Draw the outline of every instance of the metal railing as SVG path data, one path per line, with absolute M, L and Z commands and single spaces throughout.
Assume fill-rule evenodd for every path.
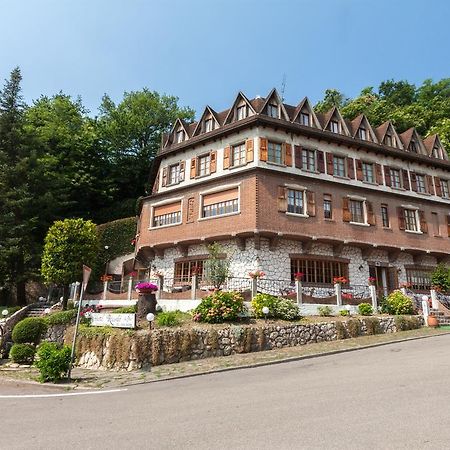
M 287 296 L 291 294 L 295 294 L 295 283 L 290 280 L 269 279 L 263 278 L 257 278 L 257 292 L 277 296 Z

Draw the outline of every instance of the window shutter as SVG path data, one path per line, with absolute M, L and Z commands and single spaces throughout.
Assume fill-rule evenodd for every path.
M 302 169 L 302 147 L 298 145 L 295 145 L 294 148 L 294 164 L 296 168 Z
M 246 144 L 246 162 L 253 162 L 254 160 L 254 143 L 253 139 L 247 139 Z
M 214 173 L 216 172 L 217 164 L 217 160 L 216 162 L 217 156 L 217 151 L 211 151 L 210 154 L 210 173 Z
M 352 158 L 347 157 L 347 176 L 352 179 L 356 178 L 355 177 L 354 163 L 354 159 Z
M 180 161 L 180 182 L 185 180 L 185 161 L 183 160 L 184 161 Z
M 162 185 L 163 187 L 167 185 L 168 169 L 168 167 L 164 167 L 162 171 Z
M 267 139 L 263 138 L 260 138 L 260 160 L 263 161 L 267 161 L 268 157 L 268 147 L 267 149 L 268 144 Z
M 442 197 L 441 181 L 439 177 L 434 177 L 434 182 L 436 194 L 437 196 Z
M 319 150 L 315 153 L 317 153 L 317 155 L 318 171 L 321 173 L 325 173 L 325 165 L 324 156 L 324 152 Z
M 228 169 L 230 165 L 230 150 L 231 152 L 230 146 L 228 146 L 224 148 L 223 163 L 223 167 L 224 169 Z
M 349 200 L 347 197 L 343 197 L 343 221 L 346 222 L 350 222 L 351 220 L 351 215 L 349 207 Z
M 287 143 L 285 145 L 285 165 L 291 167 L 292 165 L 292 148 L 291 144 Z
M 367 215 L 367 223 L 370 225 L 375 225 L 376 223 L 375 215 L 374 213 L 373 206 L 372 202 L 370 202 L 366 201 Z
M 432 195 L 435 195 L 435 192 L 433 184 L 433 177 L 429 175 L 426 175 L 427 192 Z
M 159 171 L 154 182 L 152 189 L 152 193 L 157 193 L 159 189 L 159 182 L 160 174 Z
M 307 191 L 306 193 L 307 203 L 307 213 L 310 217 L 314 217 L 316 214 L 316 210 L 315 193 L 311 191 Z
M 428 233 L 428 226 L 425 217 L 425 213 L 422 209 L 418 211 L 420 223 L 420 228 L 423 233 Z
M 282 212 L 286 212 L 287 210 L 287 188 L 283 186 L 279 186 L 278 189 L 278 211 Z
M 385 165 L 384 167 L 385 181 L 386 186 L 391 186 L 391 178 L 390 167 Z
M 376 181 L 378 185 L 383 185 L 383 179 L 382 170 L 382 166 L 379 164 L 375 164 Z
M 450 237 L 450 215 L 448 215 L 447 218 L 447 225 L 448 233 L 448 237 Z
M 398 223 L 400 231 L 401 230 L 405 230 L 406 228 L 406 223 L 404 211 L 404 208 L 400 207 L 397 207 Z
M 333 160 L 333 154 L 329 153 L 326 154 L 327 164 L 327 172 L 329 175 L 333 175 L 334 171 Z
M 362 162 L 360 159 L 356 159 L 356 176 L 357 180 L 362 181 L 363 181 L 363 177 Z
M 196 177 L 196 170 L 197 158 L 195 157 L 193 158 L 191 158 L 190 175 L 191 180 L 192 179 Z
M 408 175 L 408 171 L 404 169 L 402 169 L 403 184 L 403 188 L 407 190 L 410 190 L 410 185 Z
M 415 173 L 411 172 L 411 189 L 416 192 L 417 192 L 417 178 Z

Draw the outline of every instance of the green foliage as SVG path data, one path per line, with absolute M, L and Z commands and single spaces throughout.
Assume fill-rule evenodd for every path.
M 68 372 L 70 365 L 71 349 L 68 345 L 60 346 L 57 344 L 48 342 L 44 342 L 39 347 L 37 353 L 38 359 L 35 363 L 35 366 L 40 370 L 40 381 L 45 382 L 49 381 L 54 382 L 61 380 L 62 376 Z
M 364 318 L 364 322 L 366 326 L 367 332 L 368 335 L 372 335 L 379 334 L 382 332 L 380 325 L 380 321 L 375 317 Z
M 400 315 L 399 315 L 394 318 L 397 331 L 404 331 L 408 330 L 417 329 L 421 327 L 421 323 L 419 318 L 417 317 L 408 317 Z
M 132 314 L 137 312 L 137 305 L 132 305 L 134 306 L 130 306 L 118 308 L 117 308 L 110 312 L 112 313 L 119 314 Z
M 20 310 L 23 307 L 21 306 L 0 306 L 0 313 L 6 309 L 8 312 L 7 318 L 8 317 L 12 315 L 16 312 Z
M 193 318 L 195 321 L 211 323 L 222 323 L 225 321 L 235 321 L 244 313 L 246 309 L 243 303 L 243 298 L 241 294 L 237 292 L 228 292 L 218 291 L 202 299 L 201 303 L 193 310 Z
M 373 310 L 372 306 L 368 303 L 362 303 L 358 305 L 358 310 L 359 314 L 365 316 L 369 316 L 373 314 Z
M 357 319 L 350 319 L 346 322 L 346 326 L 348 333 L 348 335 L 353 338 L 358 336 L 361 335 L 361 324 L 359 320 Z
M 12 339 L 14 343 L 23 343 L 38 344 L 40 340 L 45 333 L 47 329 L 46 321 L 42 318 L 33 317 L 29 317 L 24 319 L 17 323 L 13 329 L 12 334 Z
M 340 310 L 339 311 L 339 315 L 342 316 L 349 316 L 350 314 L 350 312 L 348 310 L 344 309 Z
M 9 356 L 13 362 L 21 364 L 32 364 L 34 360 L 35 352 L 35 348 L 32 344 L 22 343 L 16 343 L 11 347 Z
M 399 290 L 396 290 L 390 293 L 383 304 L 382 310 L 389 314 L 397 315 L 402 314 L 413 314 L 414 310 L 412 301 L 409 297 L 405 295 Z
M 205 273 L 205 277 L 213 284 L 215 288 L 219 289 L 225 281 L 229 275 L 229 260 L 222 257 L 223 251 L 221 245 L 215 242 L 207 246 L 209 257 L 204 266 Z
M 289 321 L 298 320 L 302 317 L 299 312 L 298 306 L 290 300 L 273 296 L 268 294 L 257 294 L 253 299 L 251 303 L 253 312 L 256 318 L 261 318 L 265 317 L 262 311 L 262 307 L 269 307 L 269 312 L 268 317 L 276 318 Z
M 322 305 L 324 306 L 319 306 L 317 309 L 319 316 L 324 316 L 324 317 L 333 315 L 333 311 L 331 307 L 327 305 Z
M 276 316 L 280 319 L 290 321 L 299 320 L 301 317 L 297 304 L 292 301 L 288 299 L 278 298 L 276 304 Z
M 180 325 L 181 322 L 177 311 L 168 311 L 164 312 L 161 312 L 156 315 L 156 321 L 158 326 L 162 327 L 166 326 L 167 327 L 171 327 Z
M 450 290 L 450 268 L 443 265 L 444 264 L 439 264 L 431 274 L 431 284 L 435 287 L 437 287 L 443 291 L 447 291 Z
M 46 322 L 49 326 L 56 325 L 62 325 L 69 324 L 73 321 L 74 321 L 77 315 L 77 310 L 75 309 L 71 309 L 66 311 L 61 311 L 53 313 L 46 317 Z
M 72 301 L 68 301 L 67 306 L 67 310 L 70 310 L 75 309 L 75 305 L 73 301 L 71 300 Z

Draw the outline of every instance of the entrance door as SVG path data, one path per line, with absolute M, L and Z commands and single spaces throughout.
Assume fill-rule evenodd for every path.
M 391 292 L 397 287 L 397 270 L 396 268 L 371 265 L 373 266 L 369 266 L 369 272 L 370 276 L 376 279 L 375 284 L 377 291 L 378 296 L 387 296 Z

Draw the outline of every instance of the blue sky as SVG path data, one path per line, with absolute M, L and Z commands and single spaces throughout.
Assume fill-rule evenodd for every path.
M 23 89 L 26 100 L 30 101 L 42 94 L 51 95 L 61 90 L 74 96 L 80 95 L 85 105 L 95 114 L 103 94 L 107 93 L 117 102 L 124 91 L 137 90 L 143 87 L 178 96 L 181 104 L 193 107 L 199 116 L 207 103 L 218 111 L 228 107 L 240 89 L 250 97 L 257 95 L 265 96 L 272 87 L 280 88 L 284 73 L 286 77 L 285 100 L 293 105 L 306 95 L 314 102 L 321 98 L 326 88 L 336 88 L 353 97 L 365 86 L 377 86 L 380 81 L 391 78 L 420 83 L 426 78 L 438 79 L 450 76 L 450 2 L 446 0 L 259 0 L 76 0 L 0 0 L 1 19 L 0 78 L 5 79 L 13 67 L 19 65 L 24 73 Z

